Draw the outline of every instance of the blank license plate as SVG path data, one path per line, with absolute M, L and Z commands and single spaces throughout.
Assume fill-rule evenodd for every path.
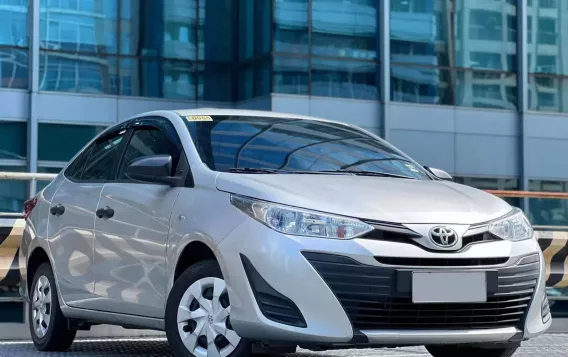
M 452 272 L 448 273 L 438 272 L 414 272 L 412 282 L 412 294 L 414 303 L 475 303 L 487 301 L 487 295 L 486 276 L 485 272 Z

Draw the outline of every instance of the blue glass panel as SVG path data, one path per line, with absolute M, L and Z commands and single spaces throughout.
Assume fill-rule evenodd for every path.
M 120 93 L 123 95 L 183 99 L 195 99 L 196 93 L 196 77 L 194 64 L 182 61 L 164 61 L 145 59 L 120 59 L 120 80 L 121 88 Z
M 270 83 L 270 62 L 266 61 L 260 61 L 252 64 L 240 67 L 237 74 L 238 80 L 237 96 L 238 100 L 244 100 L 267 95 L 271 92 Z
M 27 22 L 28 14 L 28 8 L 29 4 L 28 0 L 0 0 L 0 45 L 18 46 L 25 47 L 28 45 L 28 26 Z
M 29 73 L 28 68 L 29 58 L 27 49 L 24 50 L 7 48 L 0 48 L 0 87 L 4 88 L 23 89 L 28 89 L 28 77 Z
M 468 0 L 456 0 L 452 2 L 437 2 L 433 0 L 391 0 L 390 26 L 391 52 L 391 62 L 398 64 L 410 63 L 420 65 L 516 71 L 517 7 L 515 1 L 497 0 L 487 4 Z
M 554 112 L 568 112 L 568 97 L 565 96 L 568 91 L 568 78 L 541 74 L 531 74 L 529 77 L 529 92 L 528 96 L 529 100 L 529 108 L 532 110 Z
M 261 0 L 239 0 L 238 21 L 238 27 L 239 45 L 238 56 L 240 60 L 256 57 L 270 52 L 271 48 L 271 31 L 272 5 L 273 1 Z
M 199 65 L 198 80 L 198 100 L 218 102 L 222 102 L 233 101 L 233 69 L 232 65 L 226 64 L 216 64 L 207 63 Z
M 274 17 L 274 50 L 277 52 L 300 53 L 304 54 L 308 52 L 309 37 L 308 30 L 308 0 L 282 0 L 280 1 L 275 1 Z
M 25 160 L 27 156 L 27 122 L 0 122 L 0 159 L 21 160 Z
M 311 72 L 312 78 L 312 95 L 318 96 L 341 97 L 359 99 L 378 100 L 379 96 L 379 72 L 376 63 L 339 60 L 331 60 L 313 59 Z
M 358 59 L 378 59 L 379 42 L 378 27 L 378 0 L 353 0 L 349 1 L 337 0 L 312 0 L 312 51 L 313 55 L 340 57 L 346 57 Z
M 234 29 L 234 11 L 236 7 L 236 0 L 208 0 L 206 1 L 199 1 L 199 14 L 198 51 L 200 60 L 232 62 L 234 54 L 234 47 L 236 36 Z
M 73 52 L 102 53 L 117 53 L 117 0 L 88 0 L 64 1 L 40 0 L 40 48 Z
M 103 131 L 106 127 L 100 126 L 77 125 L 59 124 L 55 124 L 39 123 L 38 134 L 38 160 L 67 162 L 94 137 Z M 59 145 L 63 140 L 65 141 L 65 145 Z
M 40 90 L 49 91 L 55 91 L 89 93 L 112 94 L 117 94 L 116 78 L 117 70 L 116 59 L 111 57 L 106 57 L 82 55 L 75 55 L 66 53 L 50 52 L 42 51 L 40 55 Z
M 309 79 L 308 58 L 297 58 L 277 57 L 274 59 L 273 78 L 274 92 L 303 95 L 307 95 L 309 92 Z

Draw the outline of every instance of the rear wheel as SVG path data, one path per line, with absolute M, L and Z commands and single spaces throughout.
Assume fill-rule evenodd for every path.
M 60 308 L 54 276 L 51 267 L 48 263 L 42 263 L 35 273 L 30 294 L 30 299 L 28 314 L 29 326 L 33 342 L 37 349 L 41 351 L 65 351 L 70 348 L 76 335 L 76 331 L 68 329 L 67 319 L 63 315 Z
M 426 346 L 426 348 L 433 357 L 466 357 L 511 357 L 516 351 L 518 347 L 492 348 L 486 348 L 470 346 L 444 345 L 439 346 Z
M 231 308 L 226 286 L 218 262 L 209 260 L 198 263 L 188 268 L 176 281 L 168 299 L 165 322 L 168 341 L 176 357 L 245 357 L 251 355 L 251 345 L 247 340 L 243 339 L 233 330 L 230 318 Z

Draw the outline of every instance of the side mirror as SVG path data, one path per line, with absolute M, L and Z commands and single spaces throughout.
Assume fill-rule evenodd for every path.
M 448 181 L 453 181 L 453 177 L 451 175 L 444 171 L 440 169 L 428 167 L 425 167 L 426 171 L 427 170 L 435 176 L 440 179 Z
M 154 156 L 147 156 L 138 158 L 129 163 L 125 173 L 127 177 L 133 180 L 151 183 L 164 184 L 172 186 L 180 186 L 184 179 L 181 177 L 172 176 L 172 157 L 169 155 L 156 155 Z

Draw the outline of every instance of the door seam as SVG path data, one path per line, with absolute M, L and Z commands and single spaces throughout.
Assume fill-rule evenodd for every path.
M 102 194 L 107 184 L 108 183 L 104 183 L 102 188 L 101 189 L 98 200 L 96 205 L 95 210 L 93 213 L 93 222 L 92 235 L 93 233 L 92 242 L 92 265 L 95 265 L 95 259 L 96 237 L 96 233 L 95 229 L 97 216 L 96 215 L 96 211 L 97 211 L 100 204 L 102 198 Z M 94 270 L 93 271 L 93 289 L 92 294 L 96 296 L 96 282 L 97 276 Z

